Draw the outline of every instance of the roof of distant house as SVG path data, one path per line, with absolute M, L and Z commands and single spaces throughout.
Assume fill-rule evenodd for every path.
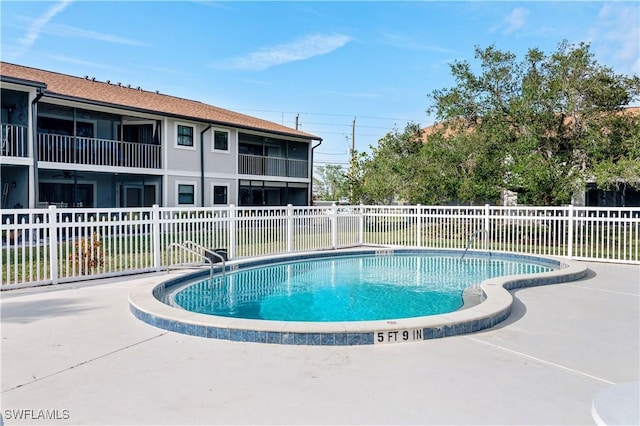
M 78 77 L 4 62 L 0 62 L 0 75 L 3 81 L 8 81 L 12 79 L 46 87 L 45 96 L 67 98 L 83 102 L 106 105 L 118 108 L 156 113 L 213 124 L 233 126 L 247 129 L 264 131 L 277 133 L 283 135 L 301 137 L 314 140 L 322 140 L 318 136 L 297 130 L 266 120 L 235 112 L 200 102 L 144 90 L 119 83 L 103 82 L 87 77 Z
M 443 128 L 443 123 L 436 123 L 426 127 L 422 129 L 422 136 L 425 141 L 428 136 Z M 640 107 L 632 106 L 634 107 L 626 107 L 622 109 L 626 113 L 636 114 L 640 114 Z M 444 136 L 450 136 L 455 132 L 448 128 Z

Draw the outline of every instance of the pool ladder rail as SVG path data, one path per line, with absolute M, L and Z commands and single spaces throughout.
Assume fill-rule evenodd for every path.
M 466 247 L 460 259 L 461 260 L 463 260 L 472 243 L 476 239 L 479 234 L 483 233 L 485 234 L 485 238 L 483 246 L 486 250 L 486 240 L 488 236 L 488 230 L 486 229 L 482 229 L 475 231 L 469 238 L 467 242 Z
M 224 281 L 226 268 L 226 263 L 225 258 L 218 253 L 192 241 L 186 240 L 182 243 L 172 243 L 167 246 L 167 249 L 170 250 L 176 246 L 186 252 L 190 253 L 209 263 L 210 267 L 210 281 L 213 282 L 214 269 L 216 264 L 206 254 L 208 254 L 220 259 L 222 264 L 221 275 L 223 281 Z M 168 271 L 177 264 L 167 266 Z M 205 254 L 203 254 L 195 250 L 202 250 Z M 182 263 L 178 265 L 185 265 Z

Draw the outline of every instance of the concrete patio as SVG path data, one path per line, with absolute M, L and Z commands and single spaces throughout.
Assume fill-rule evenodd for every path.
M 512 315 L 499 326 L 482 332 L 420 342 L 350 347 L 291 346 L 221 341 L 167 332 L 140 322 L 129 311 L 127 293 L 138 284 L 166 277 L 166 273 L 4 292 L 0 294 L 2 345 L 2 413 L 5 425 L 22 424 L 409 424 L 595 424 L 591 406 L 596 395 L 614 385 L 640 381 L 640 266 L 588 263 L 588 278 L 576 282 L 524 289 L 513 292 L 515 299 Z M 640 403 L 615 407 L 636 420 Z

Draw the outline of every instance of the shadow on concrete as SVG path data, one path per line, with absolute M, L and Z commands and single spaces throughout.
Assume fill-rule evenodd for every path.
M 511 291 L 513 299 L 511 313 L 505 320 L 498 324 L 493 327 L 478 331 L 472 334 L 481 334 L 500 329 L 508 326 L 516 322 L 520 319 L 525 315 L 527 310 L 525 305 L 517 298 L 516 294 L 518 290 Z
M 526 290 L 530 290 L 535 291 L 536 285 L 531 287 L 527 287 L 511 290 L 510 292 L 513 298 L 512 309 L 510 315 L 503 321 L 493 327 L 479 331 L 473 334 L 480 334 L 500 329 L 508 326 L 520 320 L 527 312 L 526 306 L 518 299 L 517 294 L 519 291 Z M 587 269 L 585 277 L 574 281 L 571 281 L 565 284 L 583 282 L 594 278 L 598 275 L 590 269 Z M 566 283 L 557 283 L 555 284 L 549 284 L 549 286 L 560 286 Z
M 30 323 L 36 321 L 64 315 L 72 315 L 95 309 L 91 307 L 81 306 L 83 301 L 73 298 L 32 301 L 14 301 L 2 303 L 0 315 L 2 322 L 8 322 L 22 324 Z
M 571 283 L 586 281 L 595 278 L 597 275 L 597 273 L 591 269 L 589 268 L 588 267 L 586 273 L 585 277 L 582 278 L 574 281 L 569 282 Z M 561 285 L 562 283 L 558 284 L 556 285 Z

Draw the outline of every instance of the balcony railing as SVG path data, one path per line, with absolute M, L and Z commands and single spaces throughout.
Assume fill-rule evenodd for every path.
M 67 136 L 62 135 L 39 133 L 38 138 L 38 161 L 80 164 L 90 165 L 157 169 L 161 168 L 161 147 L 156 145 L 116 141 L 112 140 Z
M 8 124 L 1 124 L 1 147 L 0 154 L 1 156 L 16 157 L 28 157 L 28 130 L 27 126 Z
M 269 176 L 289 177 L 304 178 L 308 178 L 308 161 L 302 160 L 289 159 L 241 154 L 238 157 L 238 164 L 239 174 L 245 174 Z

